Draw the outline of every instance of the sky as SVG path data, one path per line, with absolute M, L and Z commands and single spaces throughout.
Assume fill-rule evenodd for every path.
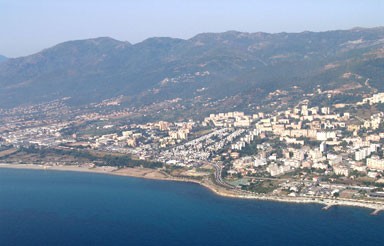
M 108 36 L 123 41 L 137 43 L 151 37 L 170 37 L 187 39 L 204 32 L 221 32 L 232 30 L 247 32 L 266 32 L 270 33 L 285 32 L 322 31 L 344 29 L 350 29 L 356 27 L 373 27 L 384 26 L 384 0 L 378 0 L 0 0 L 0 54 L 10 57 L 27 56 L 65 41 Z

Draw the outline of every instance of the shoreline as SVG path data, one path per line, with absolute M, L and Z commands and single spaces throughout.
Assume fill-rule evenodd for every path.
M 384 211 L 384 201 L 362 201 L 358 200 L 337 198 L 337 199 L 318 197 L 295 197 L 281 196 L 261 195 L 238 190 L 229 190 L 219 186 L 210 181 L 210 182 L 191 179 L 174 177 L 154 169 L 140 168 L 125 168 L 119 169 L 112 167 L 98 167 L 92 168 L 88 167 L 61 165 L 63 166 L 49 166 L 34 164 L 12 164 L 0 163 L 0 168 L 22 169 L 37 170 L 67 171 L 93 173 L 139 178 L 168 181 L 196 183 L 208 189 L 212 192 L 219 196 L 237 199 L 244 199 L 265 201 L 291 203 L 312 204 L 320 204 L 324 205 L 323 210 L 326 210 L 334 206 L 348 206 L 366 208 L 374 210 L 371 214 L 376 215 L 382 211 Z

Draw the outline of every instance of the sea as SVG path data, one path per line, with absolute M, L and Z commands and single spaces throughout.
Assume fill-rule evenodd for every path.
M 228 198 L 219 196 L 198 184 L 177 182 L 151 180 L 102 174 L 36 170 L 6 169 L 0 168 L 0 245 L 152 245 L 232 245 L 365 245 L 384 245 L 384 214 L 373 216 L 370 209 L 351 207 L 333 207 L 328 210 L 322 210 L 322 204 L 296 204 Z

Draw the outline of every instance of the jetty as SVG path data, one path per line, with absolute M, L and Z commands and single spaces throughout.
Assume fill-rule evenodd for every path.
M 326 210 L 327 210 L 333 206 L 337 205 L 335 204 L 329 204 L 321 209 Z
M 381 209 L 376 209 L 370 214 L 373 215 L 377 215 L 383 210 Z

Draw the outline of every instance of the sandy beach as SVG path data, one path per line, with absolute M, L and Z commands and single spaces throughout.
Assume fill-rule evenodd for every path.
M 225 197 L 245 199 L 250 199 L 279 202 L 300 203 L 314 203 L 323 204 L 325 210 L 333 206 L 351 206 L 368 208 L 373 210 L 372 214 L 376 214 L 383 210 L 384 210 L 384 201 L 376 201 L 345 199 L 338 198 L 333 199 L 320 197 L 294 197 L 282 196 L 262 195 L 238 190 L 234 189 L 230 190 L 217 185 L 210 181 L 205 180 L 203 181 L 198 181 L 193 179 L 179 178 L 171 176 L 161 171 L 147 168 L 124 168 L 120 169 L 113 167 L 96 167 L 59 165 L 57 166 L 51 166 L 31 164 L 0 164 L 0 168 L 28 169 L 39 170 L 71 171 L 76 172 L 84 172 L 106 174 L 141 178 L 158 180 L 162 180 L 186 182 L 191 182 L 199 184 L 209 189 L 216 194 Z
M 166 180 L 170 177 L 159 171 L 153 169 L 143 168 L 124 168 L 120 169 L 113 167 L 108 166 L 100 167 L 75 166 L 63 165 L 51 166 L 31 164 L 8 164 L 0 163 L 0 168 L 28 169 L 39 170 L 67 171 L 80 172 L 97 173 L 114 175 L 135 177 L 160 180 Z

